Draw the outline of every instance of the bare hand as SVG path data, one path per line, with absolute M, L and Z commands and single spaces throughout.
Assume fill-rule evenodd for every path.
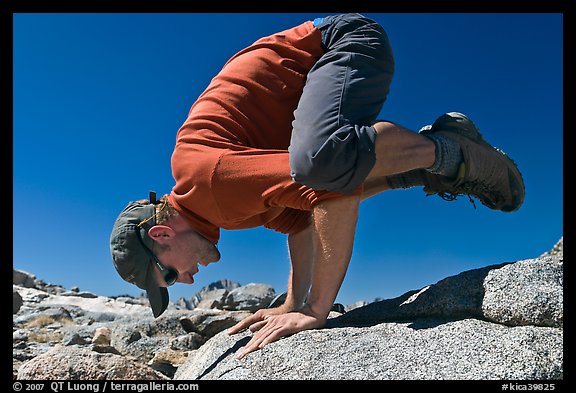
M 282 312 L 281 307 L 277 309 L 263 309 L 258 311 L 253 315 L 240 322 L 228 330 L 228 334 L 235 334 L 247 328 L 256 333 L 246 345 L 241 350 L 236 357 L 240 359 L 244 357 L 248 354 L 262 348 L 269 343 L 284 337 L 301 331 L 323 327 L 326 321 L 326 317 L 320 317 L 314 314 L 308 306 L 304 306 L 301 310 L 290 312 Z
M 228 330 L 228 334 L 230 335 L 238 333 L 248 328 L 253 332 L 257 330 L 251 327 L 258 322 L 262 321 L 266 318 L 272 315 L 276 315 L 283 314 L 294 310 L 290 309 L 287 309 L 284 304 L 280 306 L 275 308 L 269 308 L 257 310 L 254 314 L 246 318 L 239 322 Z

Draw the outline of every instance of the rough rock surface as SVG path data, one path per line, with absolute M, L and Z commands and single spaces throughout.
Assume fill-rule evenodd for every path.
M 49 351 L 36 357 L 22 366 L 18 374 L 18 379 L 59 379 L 63 380 L 88 379 L 94 380 L 113 379 L 134 379 L 149 380 L 168 379 L 149 367 L 116 354 L 104 353 L 99 353 L 88 349 L 72 347 L 55 347 Z
M 263 307 L 262 305 L 268 306 L 275 296 L 275 291 L 273 287 L 267 284 L 258 284 L 252 283 L 247 285 L 236 288 L 230 291 L 227 295 L 224 301 L 223 308 L 229 310 L 245 310 L 254 312 Z
M 220 333 L 202 346 L 175 372 L 174 379 L 545 379 L 563 379 L 563 252 L 546 254 L 538 258 L 491 266 L 467 271 L 416 291 L 411 291 L 397 298 L 372 303 L 352 310 L 338 317 L 330 319 L 324 329 L 301 332 L 273 343 L 241 360 L 233 356 L 249 339 L 249 333 L 239 337 Z
M 474 319 L 464 319 L 456 321 L 424 320 L 402 323 L 382 323 L 362 328 L 350 327 L 305 331 L 271 344 L 241 360 L 234 358 L 235 352 L 249 340 L 249 335 L 230 336 L 224 331 L 205 344 L 176 371 L 174 379 L 283 379 L 298 380 L 321 379 L 412 379 L 562 379 L 562 332 L 558 329 L 539 327 L 508 327 Z
M 511 326 L 531 325 L 538 326 L 562 327 L 563 323 L 563 260 L 556 256 L 551 255 L 529 260 L 520 261 L 502 268 L 489 271 L 484 281 L 485 294 L 483 298 L 482 307 L 483 315 L 489 320 Z
M 52 373 L 56 379 L 95 379 L 102 378 L 125 379 L 157 379 L 170 378 L 191 352 L 195 350 L 220 331 L 228 328 L 252 313 L 246 311 L 196 308 L 190 309 L 171 303 L 167 311 L 156 320 L 152 316 L 147 299 L 124 296 L 113 298 L 99 296 L 78 290 L 70 290 L 38 280 L 34 275 L 20 270 L 14 270 L 13 299 L 13 377 L 21 379 L 45 379 Z M 221 290 L 222 282 L 234 288 L 241 286 L 222 279 L 213 285 L 214 289 L 204 288 L 189 300 L 177 304 L 194 304 L 206 297 L 211 297 L 212 290 Z M 64 367 L 74 359 L 77 363 L 76 371 L 55 370 L 51 365 L 58 364 Z M 94 361 L 107 365 L 117 371 L 107 372 L 94 367 Z M 129 373 L 123 368 L 134 368 L 134 373 Z M 105 363 L 104 358 L 113 363 Z
M 204 288 L 189 299 L 179 299 L 160 317 L 154 320 L 145 298 L 122 296 L 111 298 L 47 283 L 24 271 L 13 270 L 13 377 L 20 379 L 502 379 L 510 380 L 537 379 L 563 379 L 563 238 L 552 249 L 537 258 L 469 270 L 393 299 L 380 300 L 369 303 L 360 301 L 346 307 L 346 314 L 332 313 L 325 328 L 302 332 L 275 342 L 239 361 L 233 355 L 249 341 L 249 333 L 229 336 L 223 331 L 261 307 L 266 307 L 275 296 L 273 288 L 265 284 L 242 285 L 224 279 Z

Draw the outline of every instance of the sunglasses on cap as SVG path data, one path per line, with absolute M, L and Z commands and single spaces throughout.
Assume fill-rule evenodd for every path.
M 177 270 L 165 266 L 146 245 L 143 240 L 140 231 L 141 230 L 136 230 L 137 236 L 140 243 L 154 262 L 154 263 L 160 271 L 164 281 L 169 286 L 173 285 L 177 280 L 179 275 Z M 156 205 L 156 192 L 150 192 L 150 203 Z M 142 221 L 138 226 L 139 229 L 142 228 L 143 224 L 156 216 L 156 212 L 155 214 L 147 219 Z M 166 204 L 164 200 L 164 204 L 160 210 L 162 210 Z

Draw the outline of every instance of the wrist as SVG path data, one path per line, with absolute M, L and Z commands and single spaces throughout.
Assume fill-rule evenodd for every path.
M 284 303 L 276 308 L 280 313 L 287 313 L 292 312 L 298 310 L 293 305 L 288 303 Z
M 301 310 L 303 312 L 319 320 L 323 320 L 323 321 L 327 320 L 329 314 L 331 309 L 331 306 L 326 308 L 327 307 L 319 307 L 317 304 L 305 303 Z
M 315 288 L 313 287 L 310 292 L 309 296 L 306 301 L 306 304 L 310 309 L 313 314 L 326 319 L 331 311 L 334 304 L 337 293 L 337 291 L 321 290 L 317 287 Z
M 291 309 L 288 311 L 295 311 L 300 309 L 305 305 L 306 301 L 306 297 L 305 295 L 301 295 L 297 296 L 294 292 L 289 290 L 287 294 L 286 298 L 283 304 L 285 307 Z

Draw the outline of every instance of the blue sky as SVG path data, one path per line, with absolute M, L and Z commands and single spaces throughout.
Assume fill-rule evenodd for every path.
M 44 281 L 109 296 L 141 293 L 140 289 L 123 281 L 117 274 L 110 259 L 108 239 L 115 218 L 128 201 L 147 197 L 149 189 L 166 194 L 174 184 L 169 163 L 177 132 L 191 105 L 228 58 L 257 39 L 325 14 L 313 13 L 285 14 L 40 14 L 26 13 L 13 15 L 13 267 L 29 271 Z M 396 59 L 396 71 L 389 96 L 380 116 L 416 130 L 446 111 L 460 111 L 470 116 L 490 143 L 503 149 L 516 161 L 524 176 L 527 191 L 524 206 L 516 213 L 493 212 L 478 202 L 476 210 L 465 197 L 450 204 L 437 197 L 426 197 L 420 188 L 384 193 L 362 203 L 353 258 L 337 300 L 344 304 L 377 298 L 392 298 L 466 270 L 492 264 L 536 257 L 553 246 L 563 233 L 563 15 L 550 13 L 486 14 L 365 13 L 386 28 Z M 194 285 L 177 284 L 170 289 L 171 299 L 188 298 L 205 285 L 224 277 L 242 283 L 257 282 L 272 284 L 278 293 L 285 290 L 289 266 L 285 236 L 262 228 L 241 231 L 222 231 L 219 246 L 223 260 L 199 271 Z

